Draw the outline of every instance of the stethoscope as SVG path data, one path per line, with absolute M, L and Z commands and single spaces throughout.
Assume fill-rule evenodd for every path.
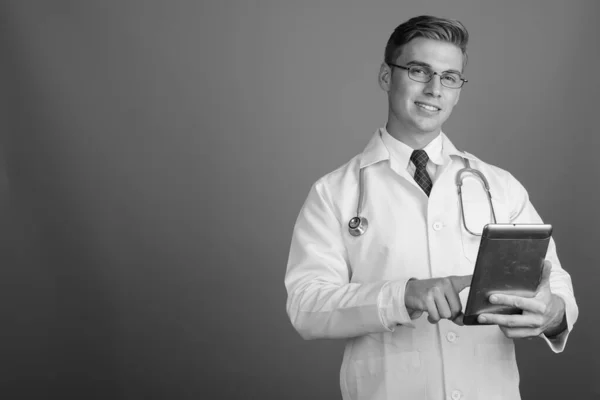
M 462 193 L 462 188 L 464 176 L 466 174 L 471 174 L 479 178 L 486 193 L 491 211 L 493 223 L 496 223 L 496 217 L 494 208 L 492 202 L 492 198 L 488 181 L 482 172 L 476 169 L 470 167 L 470 162 L 464 157 L 465 168 L 463 168 L 457 172 L 455 180 L 460 201 L 460 207 L 463 224 L 467 232 L 476 236 L 481 236 L 481 235 L 471 231 L 467 226 L 465 217 Z M 350 234 L 355 237 L 363 235 L 368 230 L 368 222 L 367 218 L 361 215 L 363 209 L 364 193 L 364 173 L 365 167 L 360 168 L 359 177 L 359 199 L 358 199 L 356 216 L 352 217 L 348 224 L 348 229 Z
M 368 227 L 368 221 L 366 217 L 361 216 L 363 206 L 364 188 L 364 173 L 365 167 L 360 168 L 359 175 L 359 197 L 357 205 L 357 211 L 356 216 L 350 219 L 348 226 L 349 231 L 352 236 L 360 236 L 365 233 Z

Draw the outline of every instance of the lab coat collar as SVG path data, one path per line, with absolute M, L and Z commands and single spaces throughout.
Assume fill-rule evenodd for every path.
M 367 167 L 376 163 L 390 159 L 390 155 L 388 149 L 384 144 L 381 136 L 384 128 L 379 128 L 374 134 L 362 153 L 360 159 L 360 168 Z M 477 160 L 474 156 L 466 152 L 459 151 L 445 134 L 442 132 L 440 133 L 442 140 L 442 154 L 445 163 L 451 161 L 451 156 L 455 156 L 472 160 Z
M 475 156 L 467 152 L 458 150 L 455 146 L 445 134 L 441 131 L 443 151 L 442 152 L 442 157 L 444 158 L 444 162 L 449 162 L 452 156 L 458 157 L 472 161 L 479 160 Z

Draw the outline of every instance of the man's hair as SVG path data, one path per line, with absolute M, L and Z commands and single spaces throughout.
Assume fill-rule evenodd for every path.
M 411 18 L 397 27 L 388 40 L 385 50 L 385 63 L 395 63 L 397 58 L 400 56 L 403 46 L 414 39 L 420 37 L 452 43 L 461 49 L 463 56 L 463 70 L 467 63 L 467 47 L 469 36 L 468 31 L 462 23 L 456 20 L 424 15 Z

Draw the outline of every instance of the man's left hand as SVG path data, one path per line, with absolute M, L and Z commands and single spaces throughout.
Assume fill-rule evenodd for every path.
M 563 319 L 565 311 L 565 305 L 563 299 L 551 292 L 549 281 L 552 266 L 550 261 L 545 260 L 543 268 L 541 281 L 534 297 L 530 298 L 498 293 L 491 295 L 489 299 L 491 303 L 517 307 L 524 311 L 520 315 L 482 314 L 477 318 L 480 323 L 499 325 L 505 336 L 512 339 L 534 337 L 543 333 L 547 336 L 553 336 L 558 334 L 563 330 L 559 328 Z

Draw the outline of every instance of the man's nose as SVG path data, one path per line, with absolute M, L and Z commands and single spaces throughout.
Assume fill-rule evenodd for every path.
M 431 80 L 430 81 L 426 83 L 425 89 L 425 93 L 429 94 L 435 97 L 439 97 L 441 94 L 442 87 L 441 82 L 441 76 L 438 75 L 440 74 L 434 73 Z

